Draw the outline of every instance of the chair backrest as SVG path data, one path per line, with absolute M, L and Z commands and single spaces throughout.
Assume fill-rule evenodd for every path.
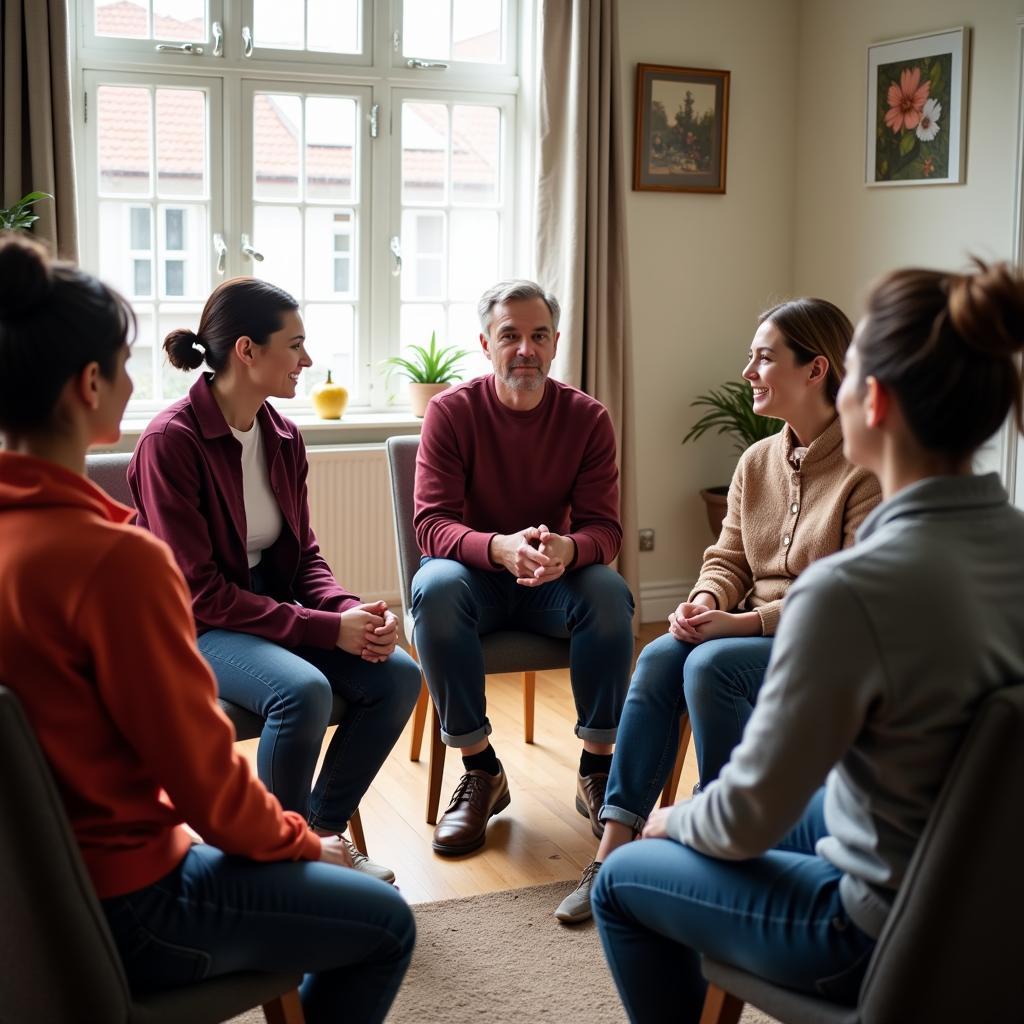
M 87 454 L 86 465 L 86 473 L 89 479 L 108 493 L 114 500 L 130 507 L 134 507 L 127 481 L 127 470 L 131 457 L 130 453 L 97 454 Z
M 864 1024 L 887 1024 L 899 1021 L 969 1021 L 974 1024 L 1020 1020 L 1024 1006 L 1024 974 L 1020 962 L 1020 923 L 1024 908 L 1024 814 L 1021 810 L 1021 786 L 1024 779 L 1024 684 L 1001 688 L 984 699 L 964 741 L 921 838 L 862 986 L 860 1005 Z
M 128 1020 L 131 1005 L 127 980 L 105 918 L 83 864 L 51 772 L 14 693 L 0 685 L 0 953 L 0 1020 L 14 1022 L 98 1021 L 115 1024 Z
M 419 567 L 421 553 L 416 540 L 413 522 L 416 460 L 419 442 L 418 436 L 391 436 L 386 443 L 387 457 L 392 494 L 398 570 L 404 615 L 404 625 L 406 640 L 412 643 L 411 587 L 412 580 Z

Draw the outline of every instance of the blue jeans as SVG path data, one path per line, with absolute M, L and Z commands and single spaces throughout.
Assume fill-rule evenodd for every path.
M 412 610 L 415 620 L 415 642 L 432 697 L 439 714 L 445 744 L 465 748 L 485 738 L 492 730 L 486 715 L 483 656 L 480 635 L 499 630 L 519 630 L 570 639 L 570 675 L 577 713 L 576 736 L 598 743 L 613 743 L 628 680 L 633 651 L 633 599 L 622 577 L 606 565 L 590 565 L 537 588 L 520 587 L 508 571 L 482 571 L 448 559 L 424 558 L 412 584 Z
M 695 645 L 683 642 L 667 633 L 646 646 L 640 655 L 623 709 L 618 742 L 600 816 L 640 831 L 673 767 L 679 740 L 679 720 L 685 710 L 689 714 L 697 756 L 701 786 L 713 781 L 740 740 L 763 680 L 770 656 L 772 637 L 722 638 Z
M 773 851 L 747 861 L 726 861 L 708 857 L 669 839 L 641 840 L 617 849 L 602 867 L 593 892 L 592 905 L 603 947 L 621 998 L 632 1023 L 672 1020 L 683 1024 L 698 1024 L 707 985 L 700 971 L 700 954 L 706 954 L 777 984 L 839 1002 L 854 1003 L 876 942 L 848 918 L 838 894 L 841 871 L 814 853 L 814 842 L 826 833 L 822 814 L 823 790 L 813 797 L 801 822 Z
M 307 1024 L 347 1021 L 383 1022 L 411 959 L 416 929 L 410 908 L 394 888 L 359 872 L 320 862 L 257 863 L 205 845 L 194 845 L 176 869 L 150 886 L 127 895 L 104 900 L 102 904 L 122 958 L 132 991 L 138 994 L 187 985 L 230 972 L 249 971 L 306 973 L 300 992 Z
M 261 637 L 224 630 L 212 630 L 199 637 L 198 646 L 216 676 L 220 696 L 265 718 L 257 754 L 258 777 L 286 808 L 303 814 L 313 827 L 341 832 L 403 730 L 417 699 L 421 677 L 417 664 L 399 648 L 383 663 L 369 663 L 338 648 L 328 650 L 304 646 L 291 651 Z M 315 788 L 310 792 L 313 775 L 330 718 L 334 693 L 342 696 L 347 706 L 327 750 Z

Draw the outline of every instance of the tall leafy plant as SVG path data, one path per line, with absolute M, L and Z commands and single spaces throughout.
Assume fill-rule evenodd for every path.
M 465 350 L 457 349 L 453 346 L 438 348 L 436 344 L 436 332 L 432 332 L 429 349 L 419 345 L 410 345 L 411 359 L 396 356 L 386 359 L 383 364 L 388 367 L 387 380 L 396 372 L 408 378 L 412 383 L 421 384 L 445 383 L 462 379 L 457 369 L 460 362 L 471 354 Z
M 696 422 L 683 439 L 683 443 L 697 440 L 710 430 L 714 430 L 717 434 L 730 436 L 737 451 L 741 453 L 754 443 L 779 431 L 783 424 L 782 420 L 759 415 L 753 411 L 750 385 L 739 381 L 730 381 L 699 396 L 691 403 L 691 407 L 707 407 L 708 411 Z
M 0 230 L 29 230 L 32 224 L 39 219 L 38 215 L 32 212 L 31 207 L 41 200 L 54 198 L 50 194 L 39 191 L 33 191 L 24 196 L 9 208 L 0 208 Z

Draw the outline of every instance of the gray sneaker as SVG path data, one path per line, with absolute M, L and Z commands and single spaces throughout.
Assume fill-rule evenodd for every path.
M 560 904 L 554 914 L 557 919 L 567 924 L 578 924 L 590 919 L 592 915 L 591 910 L 591 893 L 592 887 L 601 866 L 601 862 L 593 861 L 585 868 L 580 882 L 576 889 L 567 895 Z
M 390 884 L 395 881 L 395 874 L 391 869 L 373 862 L 365 855 L 345 836 L 341 836 L 341 841 L 344 845 L 352 861 L 353 869 Z

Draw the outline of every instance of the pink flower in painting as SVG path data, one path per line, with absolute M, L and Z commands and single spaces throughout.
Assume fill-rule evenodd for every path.
M 905 129 L 914 130 L 920 122 L 922 110 L 930 92 L 930 79 L 921 84 L 921 72 L 919 67 L 902 69 L 899 86 L 895 83 L 890 84 L 887 94 L 887 100 L 889 107 L 884 119 L 886 125 L 896 134 Z

